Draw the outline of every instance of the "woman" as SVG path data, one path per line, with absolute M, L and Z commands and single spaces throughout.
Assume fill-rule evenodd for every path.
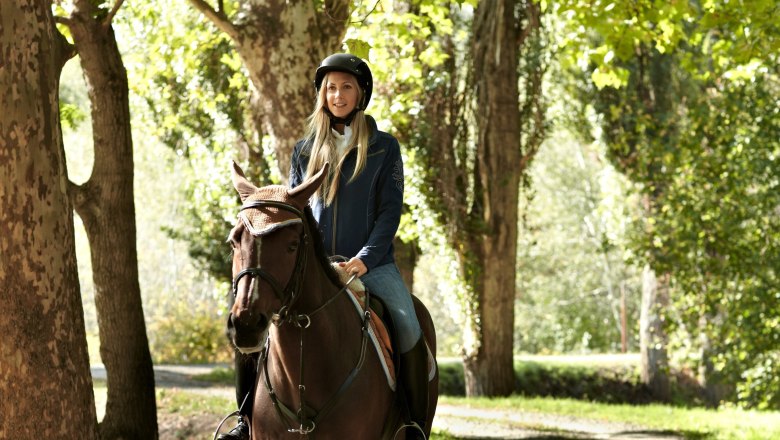
M 375 120 L 364 113 L 372 93 L 372 75 L 366 63 L 358 57 L 350 54 L 335 54 L 326 58 L 316 70 L 314 80 L 317 96 L 315 108 L 309 119 L 308 129 L 304 138 L 296 144 L 293 153 L 289 181 L 291 188 L 301 184 L 307 175 L 313 175 L 327 162 L 332 163 L 331 173 L 310 202 L 327 250 L 331 255 L 344 256 L 347 260 L 340 265 L 349 273 L 358 275 L 370 291 L 383 299 L 392 316 L 400 355 L 399 383 L 407 402 L 411 423 L 418 425 L 406 432 L 408 439 L 424 438 L 423 431 L 427 410 L 427 351 L 410 293 L 405 286 L 394 259 L 392 242 L 399 225 L 403 200 L 403 165 L 398 141 L 392 136 L 377 129 Z M 220 439 L 234 439 L 249 438 L 239 434 L 249 431 L 242 423 Z M 236 366 L 238 372 L 250 370 Z
M 326 250 L 333 255 L 344 256 L 348 260 L 341 264 L 347 272 L 357 274 L 372 293 L 382 298 L 390 311 L 396 331 L 397 346 L 401 354 L 399 382 L 407 399 L 411 420 L 422 428 L 426 420 L 427 404 L 427 351 L 410 293 L 404 284 L 394 259 L 392 242 L 398 229 L 403 203 L 403 165 L 398 141 L 389 134 L 378 130 L 374 119 L 364 113 L 372 93 L 372 75 L 367 64 L 359 57 L 349 54 L 335 54 L 325 58 L 315 73 L 314 85 L 317 91 L 317 101 L 304 140 L 298 142 L 294 148 L 289 181 L 291 188 L 300 185 L 307 175 L 312 175 L 327 162 L 333 164 L 331 176 L 323 184 L 310 203 L 323 237 Z M 420 438 L 415 436 L 416 429 L 407 429 L 407 438 Z

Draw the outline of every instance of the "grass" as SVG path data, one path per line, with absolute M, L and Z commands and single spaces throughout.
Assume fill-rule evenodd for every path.
M 588 402 L 570 399 L 512 397 L 495 399 L 453 397 L 445 396 L 440 398 L 439 403 L 485 409 L 494 409 L 522 411 L 561 415 L 613 422 L 628 423 L 643 426 L 655 431 L 671 431 L 682 435 L 687 439 L 730 440 L 763 440 L 780 438 L 780 412 L 765 412 L 730 409 L 709 410 L 698 408 L 686 408 L 655 404 L 638 406 L 621 404 L 619 405 Z
M 201 374 L 193 375 L 192 379 L 200 381 L 209 382 L 215 384 L 229 386 L 231 387 L 235 385 L 235 370 L 231 368 L 217 367 L 206 374 Z
M 636 376 L 635 363 L 630 359 L 612 359 L 596 361 L 588 358 L 578 360 L 534 357 L 517 359 L 516 366 L 518 381 L 518 395 L 506 398 L 492 399 L 462 397 L 464 387 L 462 365 L 458 360 L 441 361 L 441 389 L 440 404 L 470 408 L 535 413 L 635 425 L 657 432 L 670 432 L 689 440 L 762 440 L 780 438 L 780 411 L 751 411 L 729 408 L 714 410 L 695 407 L 683 404 L 667 405 L 651 403 L 637 404 L 637 400 L 628 394 L 634 393 Z M 182 389 L 160 388 L 157 392 L 158 416 L 159 420 L 202 420 L 212 430 L 216 422 L 233 409 L 235 403 L 230 399 L 210 396 Z M 216 368 L 208 374 L 198 375 L 192 379 L 233 387 L 234 382 L 233 368 Z M 535 425 L 522 427 L 544 433 L 542 438 L 567 438 L 564 432 L 554 426 Z M 106 381 L 96 381 L 95 396 L 99 419 L 101 419 L 106 397 Z M 211 438 L 204 428 L 195 426 L 191 430 L 198 435 L 165 435 L 161 424 L 161 438 Z M 455 440 L 459 438 L 444 430 L 436 428 L 432 434 L 432 440 Z M 512 422 L 506 420 L 498 420 L 504 426 Z M 599 397 L 599 392 L 613 397 Z M 607 401 L 594 402 L 600 398 Z M 570 396 L 562 398 L 567 392 Z
M 656 405 L 646 405 L 640 406 L 593 403 L 569 399 L 512 397 L 495 399 L 444 396 L 438 401 L 443 404 L 474 408 L 534 412 L 640 425 L 654 431 L 667 431 L 676 433 L 689 440 L 763 440 L 780 438 L 780 412 L 762 412 L 733 409 L 708 410 Z M 233 408 L 233 400 L 180 389 L 161 389 L 157 390 L 158 416 L 187 418 L 204 416 L 216 422 Z M 102 419 L 102 408 L 105 404 L 106 382 L 95 382 L 95 396 L 99 411 L 98 419 Z M 454 440 L 458 438 L 442 430 L 435 430 L 431 438 L 435 440 Z M 550 427 L 532 426 L 536 430 L 556 434 L 562 432 Z M 206 431 L 201 438 L 208 438 Z

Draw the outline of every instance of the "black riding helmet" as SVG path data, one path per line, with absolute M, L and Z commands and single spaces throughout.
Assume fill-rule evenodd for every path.
M 314 84 L 317 91 L 319 92 L 323 79 L 327 73 L 335 71 L 340 71 L 349 73 L 355 76 L 359 84 L 363 91 L 363 97 L 355 110 L 365 110 L 371 98 L 373 86 L 373 80 L 371 72 L 366 62 L 355 55 L 343 53 L 331 55 L 324 59 L 316 70 Z

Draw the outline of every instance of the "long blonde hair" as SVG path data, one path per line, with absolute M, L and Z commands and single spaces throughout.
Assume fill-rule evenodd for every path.
M 314 195 L 323 201 L 325 206 L 330 205 L 335 198 L 339 184 L 339 179 L 344 161 L 348 154 L 353 148 L 357 148 L 357 160 L 355 169 L 349 181 L 353 181 L 365 168 L 370 134 L 364 111 L 360 110 L 356 112 L 350 126 L 352 130 L 352 135 L 340 157 L 336 147 L 335 136 L 331 130 L 330 117 L 326 109 L 327 105 L 327 84 L 329 73 L 324 78 L 318 94 L 314 111 L 309 117 L 305 139 L 312 139 L 310 158 L 306 172 L 306 176 L 312 176 L 328 161 L 331 165 L 331 170 L 328 177 Z M 355 79 L 355 84 L 359 91 L 357 103 L 361 103 L 363 92 Z

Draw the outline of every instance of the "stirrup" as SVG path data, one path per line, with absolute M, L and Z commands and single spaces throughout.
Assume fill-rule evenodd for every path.
M 413 421 L 403 422 L 399 428 L 396 431 L 392 438 L 395 439 L 400 432 L 405 432 L 410 429 L 419 433 L 423 440 L 429 440 L 426 436 L 424 431 L 418 423 Z
M 238 429 L 240 425 L 244 425 L 249 430 L 249 425 L 245 422 L 242 416 L 239 411 L 235 411 L 224 417 L 218 425 L 215 431 L 213 436 L 213 440 L 217 440 L 218 436 L 222 436 L 218 433 L 222 427 L 227 420 L 235 416 L 238 420 L 238 422 L 234 428 L 226 434 L 230 434 L 234 430 Z M 251 432 L 249 432 L 249 438 L 251 438 Z

